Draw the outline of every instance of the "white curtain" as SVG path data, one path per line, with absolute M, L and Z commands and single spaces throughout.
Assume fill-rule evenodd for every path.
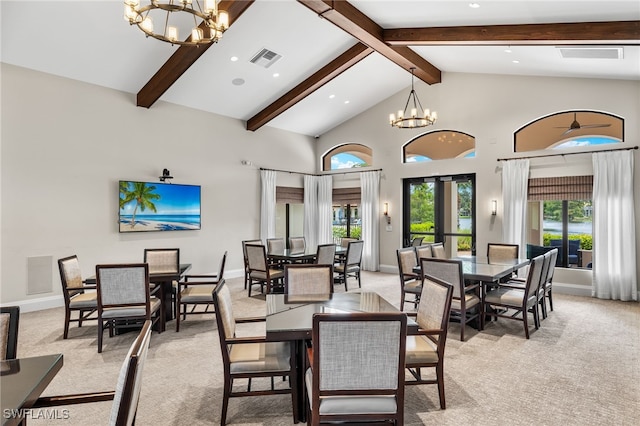
M 503 228 L 503 243 L 518 244 L 520 248 L 518 252 L 522 254 L 526 253 L 526 222 L 527 200 L 527 193 L 529 169 L 529 160 L 527 159 L 505 161 L 503 164 L 502 173 L 502 191 L 503 213 L 502 230 Z
M 317 246 L 318 242 L 318 181 L 315 176 L 309 175 L 304 175 L 304 210 L 303 229 L 306 245 L 310 249 Z
M 332 218 L 333 204 L 332 200 L 333 190 L 333 177 L 328 175 L 317 177 L 318 185 L 318 225 L 317 244 L 328 244 L 333 242 L 333 235 Z
M 637 301 L 636 250 L 635 233 L 634 192 L 633 184 L 634 174 L 634 162 L 633 151 L 624 151 L 604 152 L 592 154 L 594 174 L 593 191 L 593 279 L 592 296 L 600 298 L 627 301 Z
M 261 170 L 261 205 L 260 228 L 260 237 L 264 243 L 268 238 L 275 237 L 276 221 L 276 171 L 270 170 Z
M 362 270 L 375 271 L 379 270 L 379 193 L 380 171 L 371 171 L 361 173 L 361 199 L 360 214 L 362 221 L 362 239 L 364 243 L 361 265 Z

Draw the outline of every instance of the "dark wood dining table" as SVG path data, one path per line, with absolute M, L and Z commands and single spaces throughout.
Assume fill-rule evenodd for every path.
M 48 355 L 0 361 L 0 386 L 3 390 L 0 394 L 0 401 L 2 416 L 2 426 L 18 425 L 27 420 L 30 414 L 29 410 L 56 375 L 63 365 L 63 354 Z
M 304 388 L 305 342 L 311 339 L 313 319 L 313 315 L 317 313 L 397 312 L 400 312 L 397 308 L 375 292 L 362 292 L 360 293 L 336 293 L 325 295 L 302 295 L 268 294 L 266 298 L 266 339 L 270 341 L 290 341 L 295 347 L 295 353 L 296 383 L 292 383 L 292 389 L 298 402 L 300 421 L 304 421 L 305 393 Z M 407 334 L 417 334 L 418 326 L 414 318 L 409 317 L 407 323 Z
M 267 257 L 270 262 L 286 264 L 293 263 L 312 263 L 315 259 L 317 251 L 301 250 L 284 249 L 280 251 L 271 251 L 267 253 Z M 346 247 L 336 246 L 336 255 L 346 253 Z

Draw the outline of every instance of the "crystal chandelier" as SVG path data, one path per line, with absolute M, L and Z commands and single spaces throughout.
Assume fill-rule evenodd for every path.
M 218 10 L 217 0 L 151 0 L 147 6 L 140 6 L 140 0 L 124 0 L 124 17 L 131 25 L 136 24 L 146 35 L 172 44 L 194 46 L 202 45 L 217 42 L 229 26 L 229 17 L 226 11 Z M 184 41 L 180 39 L 180 27 L 184 30 L 183 35 L 187 32 L 191 36 Z M 154 19 L 158 22 L 163 22 L 162 31 L 154 28 Z
M 389 119 L 391 126 L 399 128 L 418 128 L 433 125 L 437 119 L 437 112 L 423 109 L 414 88 L 414 73 L 415 67 L 411 67 L 412 81 L 412 86 L 404 110 L 399 110 L 396 118 L 396 114 L 390 114 Z M 412 103 L 412 107 L 408 114 L 409 103 Z

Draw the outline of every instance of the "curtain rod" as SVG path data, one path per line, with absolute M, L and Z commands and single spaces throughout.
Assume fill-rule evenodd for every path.
M 567 155 L 586 154 L 592 153 L 612 151 L 631 150 L 637 150 L 639 146 L 633 146 L 635 147 L 630 147 L 611 149 L 596 150 L 592 151 L 574 152 L 562 153 L 552 154 L 533 156 L 524 157 L 504 158 L 500 158 L 496 161 L 505 161 L 523 159 L 528 159 L 548 157 L 563 156 Z
M 382 169 L 355 170 L 342 172 L 332 173 L 316 174 L 310 173 L 306 173 L 294 171 L 283 170 L 260 167 L 259 170 L 264 170 L 294 174 L 306 175 L 315 176 L 336 175 L 345 174 L 358 173 L 362 173 L 370 171 L 382 171 Z

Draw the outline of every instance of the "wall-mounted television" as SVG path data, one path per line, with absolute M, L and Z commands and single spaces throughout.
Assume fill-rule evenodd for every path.
M 197 185 L 171 184 L 167 183 L 128 181 L 120 180 L 119 185 L 119 233 L 133 232 L 195 230 L 201 229 L 201 187 Z

